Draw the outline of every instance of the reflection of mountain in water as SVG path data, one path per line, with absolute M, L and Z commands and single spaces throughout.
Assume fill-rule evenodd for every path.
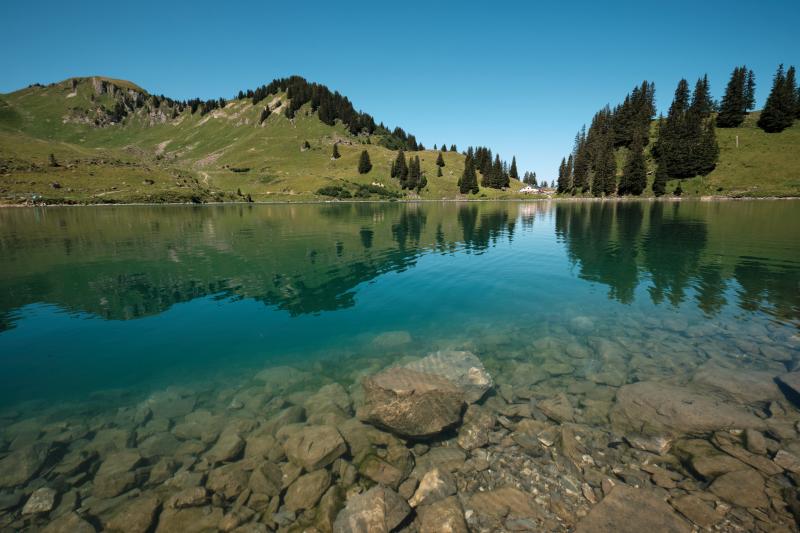
M 569 260 L 578 267 L 580 278 L 609 286 L 609 298 L 631 304 L 638 284 L 647 278 L 649 296 L 656 305 L 665 301 L 676 306 L 686 301 L 688 289 L 693 291 L 697 306 L 707 315 L 715 315 L 723 309 L 732 280 L 738 284 L 738 306 L 747 311 L 761 310 L 785 320 L 797 320 L 800 316 L 800 276 L 798 246 L 792 234 L 800 225 L 800 210 L 789 202 L 726 202 L 715 204 L 696 202 L 583 202 L 579 203 L 559 203 L 556 207 L 556 234 L 565 244 Z
M 163 312 L 174 304 L 213 294 L 229 297 L 252 298 L 297 315 L 341 309 L 354 305 L 354 288 L 389 271 L 401 271 L 411 267 L 422 253 L 454 251 L 462 246 L 483 251 L 505 233 L 512 231 L 517 207 L 493 205 L 355 204 L 330 205 L 183 207 L 11 210 L 0 211 L 0 250 L 3 275 L 0 281 L 0 330 L 10 326 L 9 314 L 22 306 L 38 302 L 54 303 L 70 311 L 86 312 L 110 319 L 129 319 Z

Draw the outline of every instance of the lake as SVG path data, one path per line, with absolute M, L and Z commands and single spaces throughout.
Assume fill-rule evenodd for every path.
M 230 516 L 234 501 L 250 510 L 237 519 L 273 527 L 319 523 L 322 503 L 299 505 L 277 492 L 253 502 L 211 484 L 215 471 L 237 464 L 252 476 L 251 450 L 261 438 L 280 451 L 255 455 L 286 470 L 290 433 L 304 424 L 338 426 L 347 443 L 323 484 L 356 493 L 378 482 L 401 492 L 435 450 L 451 451 L 461 505 L 475 509 L 466 519 L 471 530 L 523 527 L 510 517 L 541 527 L 571 528 L 601 497 L 605 481 L 657 489 L 684 522 L 710 520 L 724 528 L 793 527 L 790 490 L 800 481 L 800 414 L 795 403 L 800 350 L 800 204 L 794 201 L 351 203 L 267 205 L 67 207 L 0 209 L 0 529 L 85 519 L 104 526 L 150 494 L 157 494 L 160 517 L 147 526 L 164 530 Z M 433 353 L 468 352 L 478 358 L 494 384 L 472 410 L 489 413 L 483 445 L 459 446 L 459 426 L 425 439 L 389 437 L 393 444 L 375 444 L 378 458 L 403 474 L 388 484 L 365 466 L 343 427 L 360 423 L 352 417 L 363 399 L 362 378 Z M 200 483 L 173 480 L 180 473 L 202 472 L 211 498 L 196 505 L 162 505 L 172 493 Z M 497 514 L 476 496 L 513 485 L 531 505 Z M 47 512 L 24 511 L 30 493 L 45 486 L 57 493 Z M 110 489 L 102 474 L 113 469 L 136 478 Z M 232 431 L 243 446 L 220 456 L 220 442 Z M 119 467 L 120 455 L 133 450 L 138 458 Z M 401 466 L 391 460 L 394 443 L 402 448 Z

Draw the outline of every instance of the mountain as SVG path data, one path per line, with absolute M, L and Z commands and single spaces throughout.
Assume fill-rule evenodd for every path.
M 80 203 L 252 201 L 312 200 L 330 198 L 317 192 L 346 190 L 348 195 L 373 198 L 453 198 L 459 196 L 458 180 L 464 169 L 465 156 L 459 152 L 444 151 L 442 177 L 437 176 L 437 150 L 419 150 L 415 138 L 398 128 L 390 132 L 367 114 L 356 111 L 346 97 L 298 77 L 277 80 L 254 91 L 240 92 L 236 99 L 178 101 L 150 93 L 132 82 L 102 77 L 84 77 L 46 85 L 36 84 L 12 93 L 0 95 L 0 203 L 24 203 L 33 200 L 51 203 Z M 389 176 L 399 148 L 408 148 L 407 158 L 418 156 L 428 185 L 419 193 L 401 190 L 399 181 Z M 477 197 L 507 197 L 522 186 L 514 179 L 508 192 L 483 187 Z M 363 175 L 357 172 L 362 151 L 368 151 L 372 169 Z M 334 144 L 341 157 L 332 158 Z

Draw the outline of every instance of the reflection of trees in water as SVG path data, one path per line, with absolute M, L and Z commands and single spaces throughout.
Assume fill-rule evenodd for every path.
M 569 261 L 580 266 L 579 276 L 584 279 L 609 285 L 609 297 L 624 303 L 633 302 L 634 291 L 639 282 L 637 259 L 639 240 L 643 218 L 643 206 L 637 203 L 599 202 L 582 203 L 568 205 L 557 205 L 556 210 L 556 232 L 558 237 L 566 243 Z
M 515 227 L 515 220 L 509 220 L 509 211 L 503 208 L 481 212 L 478 205 L 468 204 L 459 206 L 457 219 L 462 230 L 464 246 L 466 250 L 482 253 L 492 245 L 496 245 L 498 238 L 507 235 L 510 243 L 512 240 Z
M 564 243 L 569 261 L 578 267 L 580 278 L 605 284 L 609 287 L 609 297 L 624 303 L 632 303 L 640 278 L 640 268 L 648 273 L 651 281 L 647 291 L 655 304 L 667 301 L 676 307 L 685 301 L 687 289 L 694 289 L 695 303 L 706 315 L 717 315 L 727 304 L 726 294 L 731 277 L 739 284 L 738 304 L 743 310 L 771 312 L 783 319 L 797 320 L 800 315 L 798 300 L 800 273 L 795 269 L 780 269 L 753 258 L 745 258 L 726 270 L 716 257 L 704 257 L 703 253 L 708 245 L 708 229 L 705 221 L 684 211 L 682 203 L 599 202 L 561 203 L 556 206 L 555 229 L 557 238 Z

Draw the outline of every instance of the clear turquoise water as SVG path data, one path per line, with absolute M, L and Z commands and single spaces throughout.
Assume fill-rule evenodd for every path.
M 311 368 L 317 375 L 350 381 L 360 371 L 442 347 L 468 347 L 485 359 L 489 369 L 502 374 L 503 359 L 521 354 L 540 362 L 549 355 L 537 351 L 536 340 L 549 335 L 588 345 L 597 337 L 647 347 L 665 361 L 680 353 L 681 365 L 700 365 L 711 351 L 753 367 L 775 363 L 761 359 L 760 346 L 777 349 L 789 370 L 799 362 L 797 329 L 800 324 L 800 203 L 792 201 L 684 202 L 666 203 L 467 203 L 45 208 L 0 210 L 0 403 L 4 408 L 35 409 L 39 401 L 126 399 L 168 386 L 237 382 L 270 365 L 287 364 Z M 591 359 L 574 362 L 576 381 L 598 364 Z

